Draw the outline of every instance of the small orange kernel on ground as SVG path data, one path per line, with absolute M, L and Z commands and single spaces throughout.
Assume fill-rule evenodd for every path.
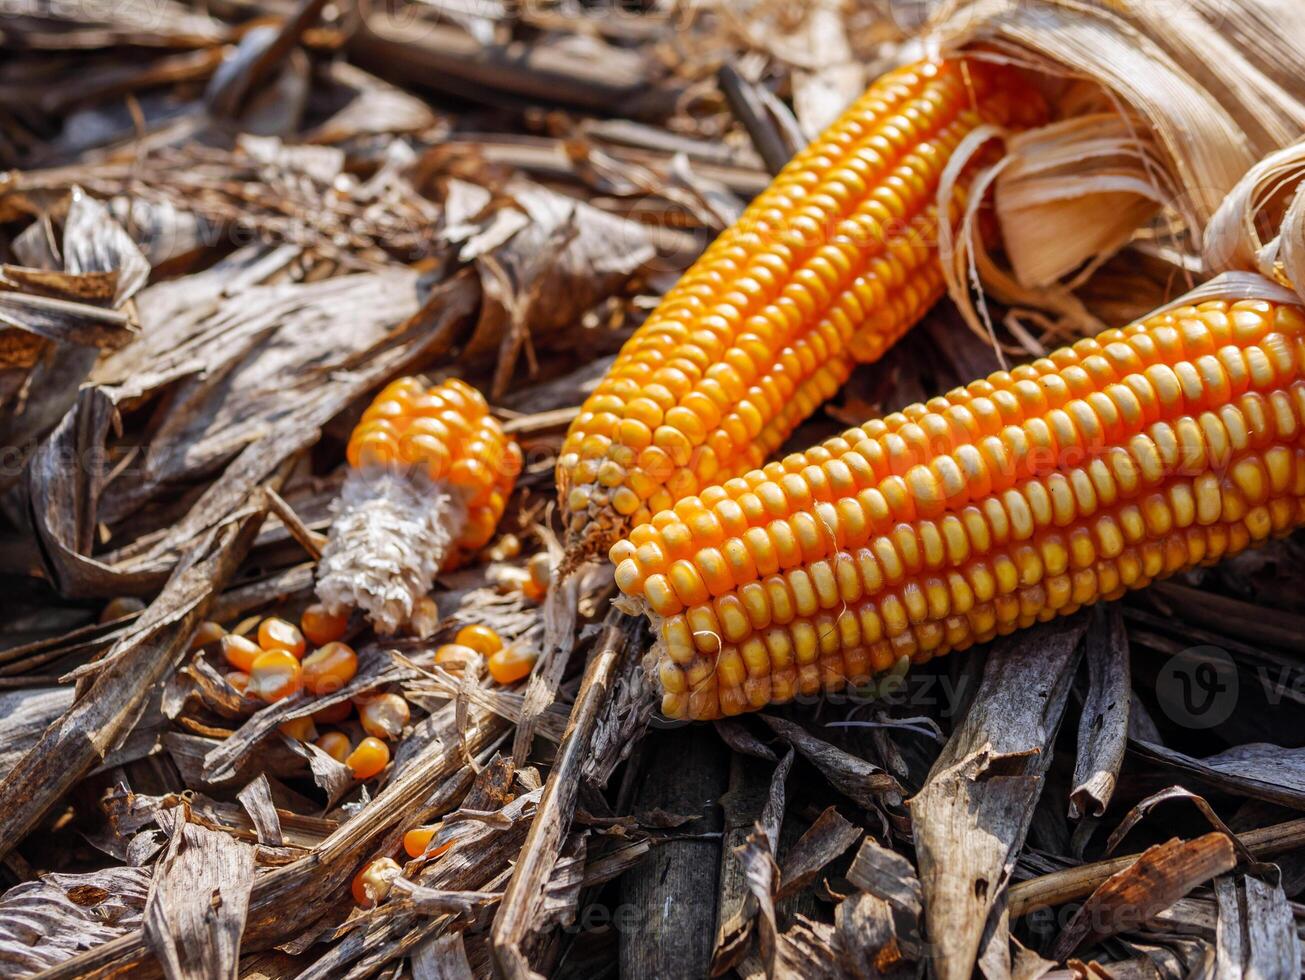
M 288 651 L 300 660 L 304 655 L 306 648 L 304 636 L 297 627 L 285 620 L 278 617 L 268 617 L 261 622 L 258 629 L 258 643 L 261 648 L 269 651 L 279 649 Z
M 269 702 L 279 700 L 295 693 L 301 688 L 301 668 L 298 659 L 289 651 L 282 649 L 274 649 L 263 653 L 255 659 L 250 669 L 249 694 Z
M 338 762 L 345 763 L 352 751 L 353 747 L 347 735 L 338 731 L 331 731 L 325 733 L 318 738 L 314 744 Z
M 351 887 L 351 891 L 356 904 L 365 909 L 373 907 L 388 896 L 394 880 L 402 875 L 402 869 L 394 859 L 389 857 L 381 857 L 370 862 L 362 868 L 354 878 Z
M 255 643 L 245 637 L 232 633 L 228 633 L 221 638 L 220 643 L 221 652 L 228 664 L 240 671 L 247 673 L 251 671 L 254 662 L 264 651 Z
M 496 631 L 484 625 L 475 624 L 462 627 L 456 635 L 454 643 L 468 647 L 486 656 L 492 655 L 503 648 L 503 643 Z
M 316 695 L 328 695 L 337 692 L 353 679 L 357 671 L 357 655 L 351 647 L 341 642 L 334 641 L 328 643 L 304 658 L 302 666 L 304 688 L 310 693 Z
M 349 718 L 353 712 L 353 706 L 350 700 L 347 699 L 321 708 L 314 712 L 312 716 L 315 722 L 321 724 L 336 724 Z
M 488 661 L 489 672 L 497 683 L 504 685 L 511 684 L 529 675 L 537 659 L 537 651 L 515 647 L 509 647 L 492 654 Z
M 300 629 L 306 639 L 316 648 L 338 640 L 345 634 L 349 619 L 348 613 L 332 614 L 323 604 L 315 603 L 305 608 L 300 618 Z
M 278 726 L 279 732 L 299 741 L 313 741 L 318 735 L 312 716 L 305 716 L 285 721 Z
M 227 632 L 224 627 L 214 621 L 205 621 L 200 624 L 192 638 L 189 650 L 194 651 L 220 642 Z
M 428 826 L 420 826 L 405 833 L 403 841 L 404 848 L 409 857 L 414 858 L 424 857 L 433 858 L 444 853 L 452 847 L 454 840 L 449 840 L 429 852 L 427 850 L 431 841 L 440 829 L 440 824 Z
M 361 725 L 368 735 L 381 739 L 392 740 L 400 736 L 410 717 L 410 710 L 406 701 L 401 695 L 393 693 L 384 693 L 355 699 Z
M 382 772 L 390 761 L 390 752 L 388 746 L 378 738 L 369 736 L 362 739 L 345 759 L 345 764 L 349 766 L 356 780 L 367 780 Z

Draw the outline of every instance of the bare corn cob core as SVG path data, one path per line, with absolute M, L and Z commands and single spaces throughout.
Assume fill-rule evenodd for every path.
M 380 632 L 390 633 L 410 624 L 423 634 L 434 623 L 411 623 L 439 570 L 449 569 L 490 542 L 522 463 L 521 450 L 489 413 L 484 399 L 475 389 L 454 378 L 432 388 L 416 378 L 401 378 L 387 386 L 366 411 L 350 438 L 347 455 L 351 470 L 344 485 L 318 572 L 318 595 L 332 613 L 361 606 Z
M 688 271 L 626 345 L 571 427 L 558 462 L 559 495 L 568 520 L 568 551 L 573 555 L 601 554 L 625 531 L 700 489 L 760 465 L 791 432 L 845 381 L 855 363 L 875 360 L 935 303 L 945 287 L 935 251 L 939 178 L 954 148 L 981 122 L 1023 127 L 1042 118 L 1043 101 L 1010 70 L 981 62 L 945 61 L 916 64 L 885 76 L 793 161 Z
M 1143 586 L 1159 577 L 1224 557 L 1305 522 L 1305 316 L 1300 308 L 1247 300 L 1178 308 L 1122 330 L 1108 331 L 1034 362 L 896 413 L 679 502 L 611 549 L 619 588 L 656 623 L 663 712 L 672 717 L 713 718 L 863 682 L 905 657 L 916 663 Z

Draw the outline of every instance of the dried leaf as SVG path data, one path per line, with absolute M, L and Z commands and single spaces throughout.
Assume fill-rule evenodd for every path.
M 146 938 L 169 980 L 188 978 L 199 980 L 233 980 L 238 974 L 240 942 L 245 925 L 255 867 L 254 850 L 227 834 L 192 823 L 184 807 L 171 809 L 164 823 L 170 837 L 169 848 L 156 869 L 146 910 L 144 927 Z
M 1085 815 L 1099 817 L 1104 814 L 1112 796 L 1127 744 L 1131 684 L 1128 640 L 1119 611 L 1112 606 L 1101 606 L 1095 613 L 1086 637 L 1085 652 L 1089 673 L 1089 690 L 1080 719 L 1073 788 L 1070 794 L 1070 817 L 1076 819 Z
M 1075 915 L 1057 940 L 1052 957 L 1061 962 L 1081 946 L 1137 927 L 1190 892 L 1194 888 L 1231 869 L 1237 861 L 1233 845 L 1223 833 L 1212 833 L 1188 842 L 1174 840 L 1148 849 L 1130 866 L 1114 875 L 1097 888 Z

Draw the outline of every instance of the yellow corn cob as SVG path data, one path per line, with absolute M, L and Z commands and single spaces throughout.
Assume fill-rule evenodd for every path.
M 1122 330 L 1108 331 L 1044 358 L 852 430 L 823 444 L 676 503 L 612 548 L 617 584 L 657 625 L 664 713 L 673 717 L 711 718 L 865 681 L 906 657 L 915 663 L 1149 584 L 1155 578 L 1214 560 L 1305 522 L 1305 314 L 1296 307 L 1244 300 L 1178 308 Z
M 331 613 L 361 606 L 380 632 L 390 633 L 407 624 L 423 635 L 435 625 L 428 614 L 415 621 L 438 570 L 448 570 L 490 542 L 522 464 L 520 448 L 491 416 L 481 394 L 456 378 L 430 388 L 417 378 L 402 378 L 388 385 L 367 409 L 349 441 L 347 456 L 351 469 L 336 506 L 336 515 L 318 570 L 318 595 Z
M 372 466 L 420 469 L 431 481 L 443 481 L 458 489 L 467 510 L 464 526 L 444 567 L 450 568 L 488 543 L 502 515 L 523 461 L 520 447 L 488 412 L 488 406 L 480 392 L 455 377 L 429 389 L 420 379 L 406 376 L 391 383 L 375 398 L 352 433 L 346 454 L 351 466 L 362 469 Z
M 874 360 L 923 314 L 944 289 L 935 251 L 938 182 L 950 155 L 967 133 L 983 122 L 1023 127 L 1042 118 L 1043 102 L 1011 70 L 970 60 L 915 64 L 883 77 L 814 143 L 796 157 L 683 277 L 625 346 L 572 425 L 559 457 L 558 478 L 572 555 L 600 554 L 624 532 L 682 497 L 759 465 L 846 379 L 855 363 Z

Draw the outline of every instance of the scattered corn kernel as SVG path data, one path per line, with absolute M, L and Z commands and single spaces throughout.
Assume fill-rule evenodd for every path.
M 503 642 L 497 633 L 492 629 L 483 625 L 473 624 L 461 628 L 456 635 L 454 643 L 460 645 L 468 647 L 486 656 L 490 655 L 503 648 Z
M 267 617 L 258 627 L 258 644 L 264 650 L 286 650 L 301 659 L 304 655 L 306 648 L 304 636 L 297 627 L 285 620 L 278 617 Z
M 405 851 L 410 858 L 426 857 L 431 858 L 437 857 L 450 849 L 455 841 L 449 840 L 430 851 L 426 850 L 440 829 L 440 825 L 417 827 L 405 833 L 403 843 Z
M 338 731 L 330 731 L 323 734 L 316 740 L 315 745 L 321 749 L 338 762 L 345 763 L 352 751 L 352 745 L 347 735 Z
M 232 633 L 228 633 L 220 638 L 220 646 L 222 654 L 228 664 L 240 671 L 248 673 L 252 670 L 253 663 L 264 651 L 257 644 L 245 637 Z
M 390 761 L 390 751 L 385 742 L 375 737 L 367 736 L 361 740 L 345 759 L 345 764 L 349 766 L 356 780 L 367 780 L 382 772 Z
M 477 664 L 482 658 L 479 652 L 469 647 L 459 644 L 446 644 L 437 648 L 434 663 L 449 669 L 462 669 L 469 665 Z
M 355 702 L 362 727 L 367 734 L 376 738 L 390 740 L 397 739 L 410 720 L 410 712 L 407 702 L 401 695 L 392 692 L 355 698 Z
M 550 557 L 547 552 L 537 552 L 528 559 L 527 568 L 531 581 L 542 590 L 546 591 L 551 581 L 552 570 Z
M 294 654 L 285 649 L 273 649 L 262 653 L 255 659 L 249 671 L 250 679 L 248 689 L 250 695 L 269 702 L 276 701 L 296 693 L 301 688 L 301 666 Z
M 315 603 L 305 608 L 300 618 L 300 630 L 309 643 L 316 647 L 320 647 L 332 642 L 340 640 L 346 632 L 349 619 L 348 613 L 332 614 L 323 604 Z
M 349 718 L 353 712 L 353 705 L 350 700 L 346 699 L 324 707 L 314 712 L 312 716 L 315 722 L 319 724 L 337 724 Z
M 487 552 L 487 557 L 492 561 L 498 562 L 513 558 L 520 554 L 521 548 L 521 541 L 516 535 L 509 532 L 500 536 Z
M 354 900 L 359 907 L 368 909 L 385 900 L 391 890 L 394 880 L 402 875 L 402 869 L 394 859 L 389 857 L 381 857 L 370 862 L 360 870 L 353 880 L 351 890 Z
M 488 666 L 491 675 L 496 682 L 503 685 L 511 684 L 529 675 L 538 657 L 537 651 L 522 647 L 511 646 L 496 652 L 489 657 Z
M 302 665 L 303 685 L 308 692 L 315 695 L 328 695 L 337 692 L 353 679 L 357 671 L 357 655 L 351 647 L 341 642 L 334 641 L 328 643 L 304 658 Z
M 288 720 L 277 727 L 280 732 L 298 741 L 314 741 L 318 736 L 313 718 L 308 716 Z
M 140 599 L 136 597 L 115 597 L 108 602 L 102 610 L 98 621 L 102 625 L 142 611 L 146 608 L 146 604 Z
M 226 629 L 216 622 L 205 621 L 200 624 L 191 640 L 190 651 L 198 650 L 220 642 L 226 634 Z

